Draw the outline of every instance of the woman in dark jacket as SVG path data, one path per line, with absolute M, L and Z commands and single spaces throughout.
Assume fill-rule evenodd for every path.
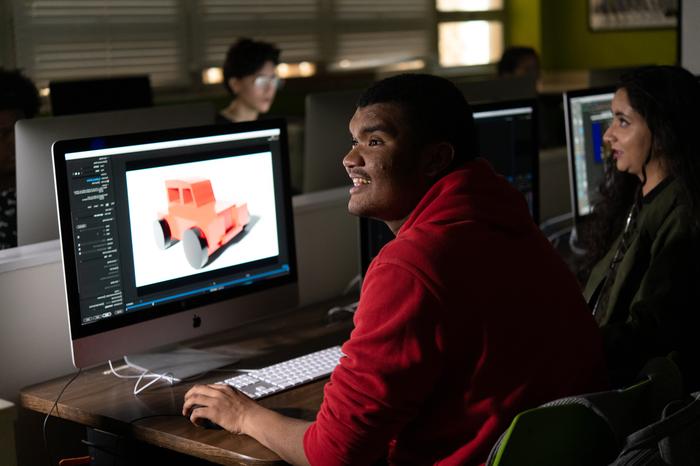
M 656 356 L 665 356 L 673 352 L 685 373 L 688 387 L 697 387 L 700 373 L 700 302 L 697 297 L 700 286 L 699 236 L 700 204 L 700 85 L 694 75 L 679 67 L 656 66 L 641 68 L 622 77 L 612 103 L 613 120 L 603 137 L 611 152 L 605 179 L 601 189 L 602 199 L 595 209 L 595 222 L 589 237 L 589 260 L 594 264 L 584 293 L 603 332 L 611 380 L 616 387 L 632 383 L 646 361 Z

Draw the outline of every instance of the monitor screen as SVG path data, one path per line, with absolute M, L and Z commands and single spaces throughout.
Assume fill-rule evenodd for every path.
M 16 152 L 17 234 L 20 246 L 59 238 L 51 157 L 51 147 L 54 142 L 60 140 L 184 127 L 213 124 L 216 112 L 211 102 L 160 106 L 156 107 L 79 115 L 21 120 L 17 122 L 15 130 Z
M 539 154 L 538 131 L 536 105 L 534 100 L 518 100 L 476 105 L 473 106 L 474 117 L 479 143 L 479 155 L 491 163 L 496 171 L 508 179 L 525 197 L 534 220 L 539 223 Z
M 59 81 L 52 81 L 49 85 L 49 92 L 52 114 L 56 116 L 129 109 L 145 107 L 149 107 L 153 105 L 152 93 L 149 76 L 143 75 L 139 76 L 130 76 Z
M 305 148 L 303 178 L 303 192 L 312 192 L 348 185 L 348 175 L 342 164 L 342 160 L 351 148 L 351 138 L 348 127 L 350 121 L 356 109 L 356 104 L 362 92 L 361 90 L 344 90 L 338 91 L 308 94 L 306 98 L 305 107 Z
M 134 352 L 214 332 L 296 305 L 296 288 L 280 296 L 279 291 L 297 283 L 287 150 L 286 126 L 283 120 L 267 121 L 61 141 L 54 144 L 53 151 L 65 281 L 74 361 L 79 368 Z
M 604 175 L 604 159 L 610 155 L 603 141 L 603 135 L 612 121 L 611 103 L 614 95 L 614 89 L 610 87 L 564 92 L 564 98 L 565 120 L 573 209 L 575 221 L 580 222 L 585 216 L 589 215 L 598 199 L 598 187 Z

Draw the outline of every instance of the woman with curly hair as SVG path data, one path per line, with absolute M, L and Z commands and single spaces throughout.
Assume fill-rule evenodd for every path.
M 697 386 L 700 379 L 696 364 L 700 354 L 700 302 L 696 296 L 700 286 L 699 236 L 700 226 L 700 147 L 697 136 L 700 131 L 700 85 L 695 77 L 683 68 L 670 66 L 654 66 L 641 68 L 623 76 L 612 101 L 613 122 L 604 135 L 604 142 L 610 146 L 611 154 L 601 192 L 603 197 L 594 210 L 595 219 L 588 238 L 589 262 L 594 264 L 584 294 L 603 332 L 611 380 L 616 387 L 633 382 L 639 370 L 649 358 L 675 353 L 682 369 L 687 367 L 686 380 L 689 386 Z

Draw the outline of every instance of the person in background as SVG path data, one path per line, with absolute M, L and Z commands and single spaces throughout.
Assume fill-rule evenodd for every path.
M 373 464 L 382 459 L 391 464 L 481 465 L 486 461 L 489 451 L 517 413 L 558 397 L 603 389 L 606 385 L 600 333 L 582 298 L 577 281 L 532 220 L 525 198 L 477 154 L 476 131 L 470 107 L 457 87 L 445 78 L 421 74 L 393 76 L 372 85 L 362 96 L 349 126 L 353 145 L 343 161 L 351 186 L 348 208 L 351 214 L 382 219 L 396 236 L 377 254 L 365 276 L 352 334 L 342 347 L 343 356 L 325 387 L 323 403 L 314 423 L 290 418 L 262 406 L 225 385 L 195 385 L 185 396 L 183 412 L 195 424 L 207 418 L 233 433 L 250 435 L 292 464 L 338 465 Z
M 222 123 L 231 122 L 254 121 L 261 115 L 268 112 L 272 104 L 281 81 L 276 74 L 276 67 L 279 63 L 280 50 L 273 45 L 262 41 L 256 41 L 246 38 L 241 38 L 229 48 L 223 67 L 224 85 L 228 92 L 232 95 L 233 99 L 227 107 L 220 111 L 217 120 Z
M 612 102 L 613 121 L 602 137 L 612 152 L 601 188 L 602 200 L 594 207 L 594 222 L 588 230 L 587 246 L 589 264 L 594 264 L 584 291 L 595 318 L 602 329 L 611 382 L 616 386 L 624 386 L 634 382 L 638 372 L 649 359 L 674 352 L 689 388 L 700 389 L 700 340 L 697 335 L 700 325 L 697 292 L 700 288 L 699 226 L 700 216 L 700 146 L 697 135 L 700 125 L 700 85 L 692 74 L 683 68 L 671 66 L 653 66 L 638 69 L 622 77 Z
M 17 243 L 17 231 L 15 155 L 14 125 L 19 119 L 32 118 L 39 112 L 40 102 L 38 92 L 31 80 L 15 70 L 4 70 L 0 67 L 0 249 L 15 247 Z
M 497 71 L 499 77 L 511 77 L 532 76 L 538 79 L 540 71 L 540 63 L 538 54 L 533 48 L 521 46 L 508 47 L 504 52 L 498 64 Z

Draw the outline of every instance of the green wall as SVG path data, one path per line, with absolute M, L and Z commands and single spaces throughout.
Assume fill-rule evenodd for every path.
M 510 45 L 527 46 L 533 47 L 538 53 L 542 54 L 541 31 L 541 0 L 507 0 L 506 37 L 506 46 Z
M 672 64 L 676 62 L 677 34 L 676 29 L 642 30 L 615 32 L 591 32 L 588 27 L 588 0 L 508 0 L 508 32 L 506 39 L 508 45 L 531 45 L 540 51 L 544 70 L 565 70 L 620 67 L 644 64 Z

